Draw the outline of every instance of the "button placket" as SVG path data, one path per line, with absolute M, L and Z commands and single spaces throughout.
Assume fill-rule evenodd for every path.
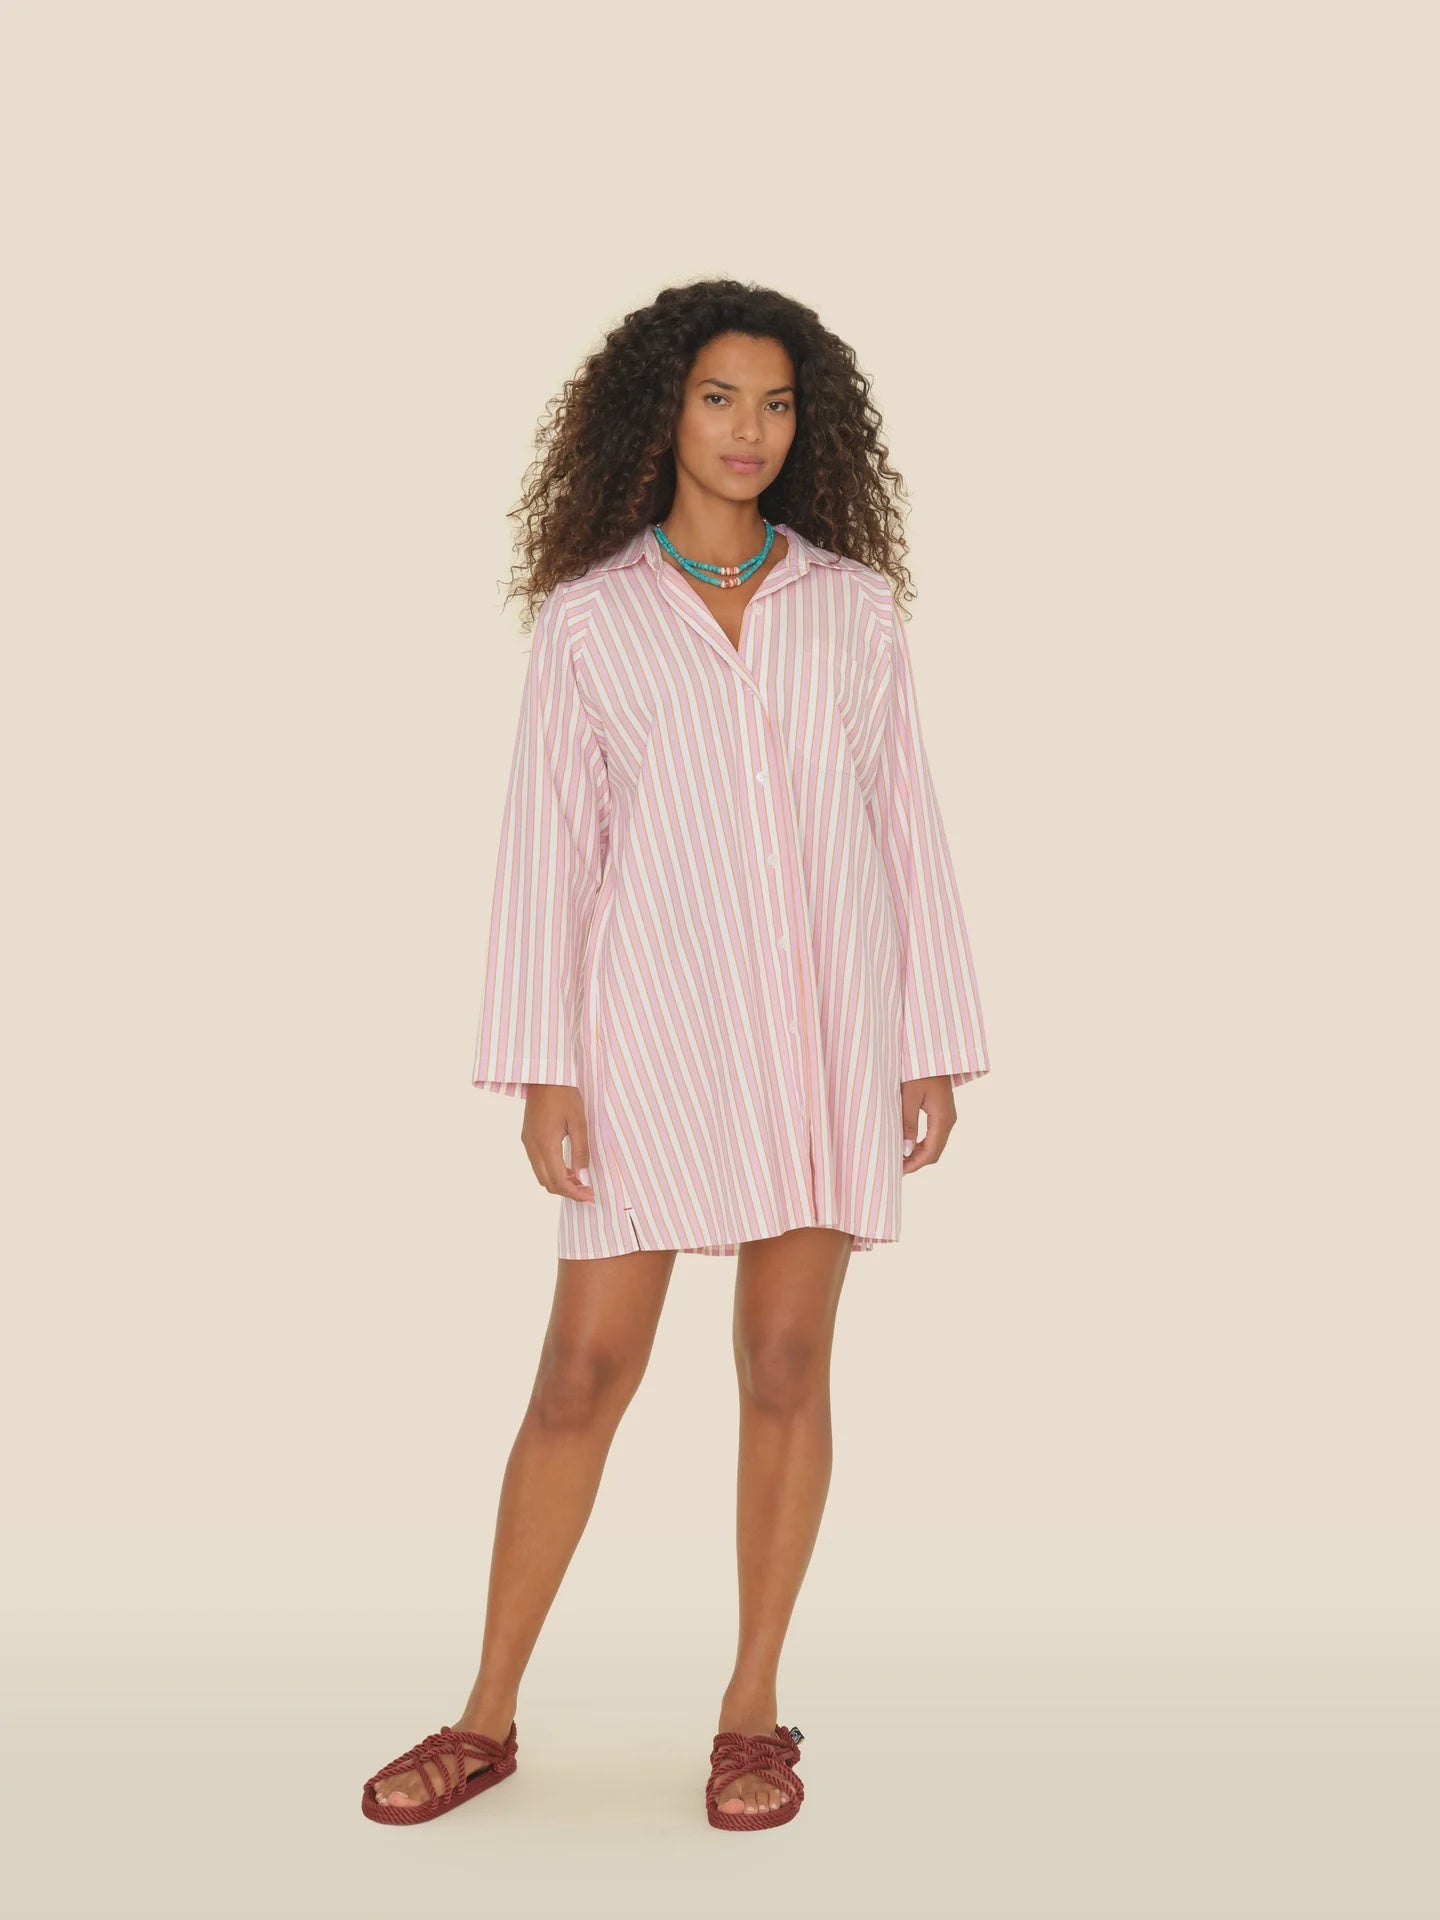
M 791 1091 L 783 1117 L 800 1156 L 796 1169 L 808 1198 L 812 1218 L 816 1218 L 821 1180 L 816 1160 L 812 1113 L 814 1064 L 808 1056 L 806 1010 L 797 967 L 805 964 L 803 937 L 793 943 L 785 925 L 800 929 L 807 926 L 800 851 L 796 843 L 793 818 L 780 822 L 780 797 L 774 796 L 770 807 L 759 810 L 768 817 L 771 834 L 790 835 L 788 858 L 783 840 L 767 854 L 767 869 L 776 871 L 780 892 L 780 938 L 774 939 L 768 963 L 772 992 L 780 988 L 774 1014 L 778 1024 L 783 1009 L 789 1009 L 785 1023 L 793 1042 L 790 1062 L 775 1061 Z M 663 559 L 652 533 L 650 554 L 659 592 L 732 672 L 743 699 L 753 695 L 748 736 L 752 764 L 769 754 L 771 766 L 785 767 L 784 750 L 765 702 L 762 684 L 764 650 L 757 634 L 766 617 L 761 601 L 804 573 L 807 564 L 793 540 L 790 553 L 751 598 L 742 615 L 740 646 L 733 645 L 698 596 Z M 755 785 L 764 790 L 772 785 L 770 774 L 762 768 L 754 772 Z
M 772 919 L 772 937 L 777 948 L 787 950 L 789 946 L 789 935 L 784 930 L 783 876 L 778 876 L 781 881 L 782 898 L 779 906 L 781 931 L 776 935 L 773 930 L 775 924 Z M 780 864 L 778 852 L 770 851 L 766 856 L 766 866 L 777 870 Z M 762 769 L 756 771 L 754 778 L 757 785 L 769 786 L 769 778 L 767 773 Z M 764 725 L 768 731 L 769 723 L 767 712 Z

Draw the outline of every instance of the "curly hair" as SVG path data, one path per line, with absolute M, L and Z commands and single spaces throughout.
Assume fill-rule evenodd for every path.
M 784 522 L 818 544 L 873 567 L 891 580 L 899 603 L 912 597 L 899 501 L 908 497 L 880 436 L 882 422 L 852 348 L 823 326 L 813 309 L 770 289 L 729 279 L 709 279 L 666 288 L 649 305 L 626 314 L 550 403 L 536 435 L 537 456 L 525 476 L 521 502 L 507 517 L 520 522 L 523 563 L 512 567 L 507 601 L 518 593 L 526 602 L 525 631 L 546 592 L 613 552 L 641 527 L 663 519 L 673 502 L 677 478 L 671 438 L 690 368 L 704 344 L 727 331 L 776 340 L 788 351 L 795 370 L 797 428 L 780 474 L 758 498 L 759 512 L 772 523 Z

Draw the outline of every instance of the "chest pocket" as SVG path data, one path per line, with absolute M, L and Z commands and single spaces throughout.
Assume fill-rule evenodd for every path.
M 779 692 L 785 710 L 781 718 L 781 729 L 793 756 L 810 768 L 843 770 L 853 769 L 859 714 L 852 663 L 844 649 L 837 645 L 825 649 L 821 656 L 791 677 Z

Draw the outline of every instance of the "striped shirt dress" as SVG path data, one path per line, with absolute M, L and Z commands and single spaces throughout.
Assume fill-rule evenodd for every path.
M 855 1252 L 900 1238 L 903 1081 L 943 1075 L 957 1087 L 989 1072 L 985 1030 L 955 872 L 926 754 L 905 623 L 886 577 L 779 524 L 788 547 L 746 604 L 738 648 L 661 549 L 652 526 L 542 599 L 534 626 L 496 861 L 473 1085 L 512 1096 L 539 1082 L 576 1086 L 585 1108 L 593 1202 L 560 1197 L 558 1255 L 582 1259 L 656 1248 L 731 1255 L 742 1242 L 812 1225 L 851 1233 Z

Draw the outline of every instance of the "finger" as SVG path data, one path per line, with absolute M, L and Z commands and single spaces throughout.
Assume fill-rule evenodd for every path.
M 546 1084 L 533 1087 L 527 1099 L 521 1138 L 538 1184 L 547 1191 L 562 1197 L 595 1201 L 588 1177 L 588 1131 L 579 1088 Z M 567 1162 L 565 1150 L 569 1141 L 574 1165 Z
M 908 1173 L 935 1162 L 943 1151 L 952 1124 L 944 1113 L 937 1115 L 926 1108 L 925 1113 L 926 1127 L 924 1136 L 904 1159 L 903 1171 Z
M 924 1135 L 915 1144 L 912 1150 L 903 1157 L 902 1174 L 908 1175 L 932 1163 L 938 1155 L 937 1132 L 934 1123 L 930 1121 Z
M 552 1135 L 547 1121 L 542 1129 L 532 1124 L 522 1134 L 522 1140 L 538 1184 L 548 1192 L 559 1194 L 569 1192 L 561 1149 L 564 1131 Z
M 541 1139 L 538 1148 L 541 1182 L 550 1193 L 569 1198 L 585 1198 L 590 1191 L 567 1166 L 564 1156 L 565 1134 L 561 1134 Z
M 558 1144 L 546 1155 L 546 1185 L 551 1192 L 563 1197 L 582 1200 L 594 1198 L 587 1184 L 581 1182 L 565 1163 L 561 1148 Z
M 907 1161 L 916 1148 L 920 1135 L 919 1126 L 921 1111 L 921 1088 L 919 1082 L 902 1082 L 902 1153 Z
M 561 1190 L 566 1197 L 594 1203 L 595 1196 L 589 1175 L 588 1127 L 582 1109 L 571 1115 L 569 1122 L 569 1161 L 561 1166 L 562 1185 Z

